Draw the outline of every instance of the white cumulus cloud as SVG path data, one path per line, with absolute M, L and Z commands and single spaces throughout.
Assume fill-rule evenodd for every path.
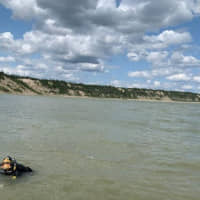
M 177 81 L 188 81 L 192 78 L 186 74 L 182 73 L 180 74 L 175 74 L 167 77 L 168 80 Z
M 167 76 L 168 81 L 190 80 L 191 78 L 186 75 L 183 68 L 196 68 L 200 67 L 200 60 L 189 52 L 185 53 L 182 47 L 192 43 L 192 35 L 185 29 L 181 30 L 173 27 L 182 23 L 187 22 L 200 14 L 199 4 L 199 0 L 164 0 L 160 1 L 152 0 L 122 0 L 117 8 L 115 0 L 56 0 L 0 0 L 0 4 L 11 10 L 13 18 L 20 20 L 32 20 L 33 26 L 32 30 L 27 32 L 20 38 L 16 39 L 14 34 L 6 31 L 0 34 L 0 51 L 9 56 L 0 57 L 0 62 L 16 62 L 15 69 L 7 67 L 3 69 L 15 73 L 22 74 L 21 70 L 31 75 L 48 77 L 63 78 L 74 78 L 74 73 L 81 72 L 91 72 L 102 73 L 107 71 L 106 61 L 113 56 L 127 53 L 127 57 L 133 62 L 145 61 L 150 65 L 151 69 L 138 71 L 131 70 L 128 74 L 129 77 L 139 77 L 147 79 L 158 76 Z M 26 66 L 26 68 L 21 68 L 17 65 Z M 154 82 L 157 86 L 159 82 Z
M 151 76 L 149 72 L 145 71 L 132 71 L 134 72 L 129 72 L 128 75 L 130 77 L 134 77 L 145 78 L 149 78 Z

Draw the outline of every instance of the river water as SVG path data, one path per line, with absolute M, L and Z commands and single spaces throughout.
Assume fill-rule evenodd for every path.
M 122 100 L 111 100 L 53 97 L 29 96 L 0 95 L 0 157 L 2 158 L 8 154 L 16 158 L 19 162 L 29 166 L 34 169 L 34 173 L 13 180 L 9 177 L 0 175 L 0 199 L 11 200 L 59 200 L 63 199 L 70 200 L 199 200 L 200 196 L 200 104 L 151 102 L 142 102 Z

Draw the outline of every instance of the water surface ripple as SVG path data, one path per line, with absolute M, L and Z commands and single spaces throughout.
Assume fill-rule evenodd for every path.
M 199 200 L 200 194 L 200 113 L 199 104 L 143 102 L 120 100 L 110 100 L 52 97 L 0 95 L 0 147 L 1 157 L 9 154 L 17 158 L 21 162 L 31 166 L 35 171 L 34 176 L 25 176 L 13 181 L 8 177 L 0 176 L 0 194 L 2 199 L 30 200 L 58 200 L 62 199 L 75 200 L 170 200 Z

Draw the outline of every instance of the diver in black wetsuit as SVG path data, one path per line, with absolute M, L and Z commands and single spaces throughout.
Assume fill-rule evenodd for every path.
M 7 157 L 2 160 L 4 161 L 0 164 L 0 168 L 3 170 L 3 174 L 11 176 L 14 178 L 15 178 L 25 172 L 32 172 L 32 169 L 28 167 L 23 166 L 23 165 L 16 162 L 17 161 L 13 159 L 9 156 L 7 156 Z

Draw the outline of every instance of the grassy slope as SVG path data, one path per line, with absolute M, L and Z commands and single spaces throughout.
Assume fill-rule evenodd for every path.
M 7 75 L 0 71 L 0 91 L 5 93 L 24 94 L 29 94 L 52 95 L 58 95 L 81 96 L 96 97 L 109 98 L 113 98 L 136 99 L 159 100 L 185 101 L 190 102 L 200 102 L 200 95 L 195 93 L 183 92 L 168 91 L 158 90 L 140 89 L 132 88 L 134 89 L 126 88 L 118 88 L 110 86 L 89 85 L 69 83 L 63 81 L 53 80 L 41 80 L 28 77 L 21 77 L 13 75 Z

